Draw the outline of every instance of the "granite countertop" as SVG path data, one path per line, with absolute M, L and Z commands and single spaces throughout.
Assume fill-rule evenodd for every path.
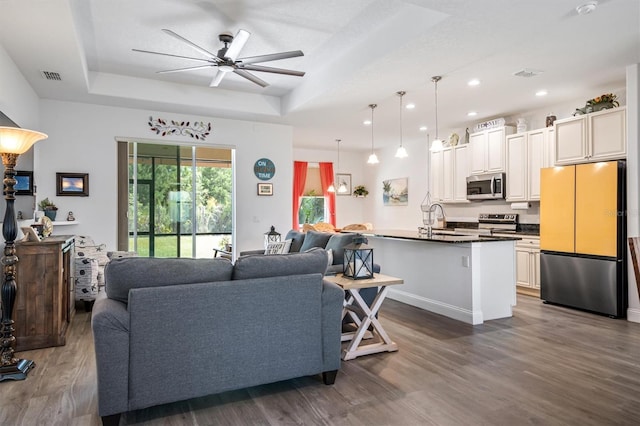
M 440 234 L 435 230 L 431 237 L 424 235 L 420 235 L 417 230 L 415 231 L 399 230 L 373 230 L 369 231 L 364 231 L 360 232 L 362 235 L 374 237 L 381 237 L 403 239 L 419 241 L 426 241 L 446 243 L 465 243 L 484 242 L 507 241 L 514 241 L 522 239 L 518 236 L 508 237 L 499 237 L 491 235 L 480 235 L 444 234 Z

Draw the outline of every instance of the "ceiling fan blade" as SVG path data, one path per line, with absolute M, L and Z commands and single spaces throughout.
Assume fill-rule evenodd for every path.
M 258 65 L 251 65 L 243 66 L 239 63 L 239 67 L 244 70 L 253 71 L 267 72 L 272 73 L 290 75 L 295 76 L 299 76 L 301 77 L 305 75 L 305 72 L 286 69 L 279 68 L 269 67 Z
M 248 39 L 251 34 L 248 31 L 240 29 L 237 33 L 225 54 L 225 57 L 234 61 L 236 60 L 240 52 L 246 43 Z
M 216 74 L 210 84 L 210 87 L 218 87 L 227 72 L 220 70 L 218 70 Z
M 173 57 L 198 61 L 211 63 L 212 62 L 210 59 L 196 58 L 178 55 L 159 52 L 150 51 L 138 49 L 132 49 L 132 51 L 146 53 L 160 55 Z
M 209 65 L 204 65 L 189 67 L 176 69 L 157 71 L 156 73 L 160 74 L 171 73 L 190 71 L 194 70 L 211 68 L 217 66 L 214 64 L 207 64 Z
M 299 50 L 293 51 L 271 54 L 249 57 L 239 59 L 238 62 L 241 62 L 243 64 L 248 64 L 260 62 L 264 62 L 277 60 L 290 58 L 295 57 L 304 56 L 303 52 Z
M 220 60 L 216 55 L 209 52 L 203 48 L 197 45 L 183 37 L 172 31 L 168 29 L 162 29 L 162 31 L 171 36 L 185 43 L 197 51 L 204 55 L 209 57 L 218 63 Z
M 263 87 L 265 87 L 269 86 L 269 84 L 259 78 L 248 72 L 238 68 L 236 68 L 233 72 Z

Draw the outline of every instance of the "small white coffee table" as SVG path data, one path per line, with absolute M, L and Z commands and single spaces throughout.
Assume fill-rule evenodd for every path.
M 376 316 L 386 296 L 389 285 L 404 284 L 402 279 L 375 273 L 373 278 L 355 280 L 346 278 L 341 274 L 333 276 L 324 276 L 325 279 L 338 285 L 348 292 L 348 296 L 345 301 L 343 312 L 343 318 L 348 314 L 358 327 L 356 331 L 342 334 L 342 341 L 351 341 L 342 354 L 342 360 L 350 360 L 359 356 L 382 352 L 392 352 L 398 350 L 397 344 L 391 340 Z M 359 289 L 378 287 L 378 293 L 369 307 L 359 293 Z M 364 344 L 362 342 L 370 326 L 373 326 L 373 337 L 377 334 L 382 341 Z

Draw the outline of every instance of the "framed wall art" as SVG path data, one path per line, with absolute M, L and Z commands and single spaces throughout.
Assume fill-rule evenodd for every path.
M 257 186 L 257 195 L 260 196 L 272 196 L 273 194 L 273 184 L 271 183 L 258 183 Z
M 408 178 L 397 178 L 383 181 L 383 206 L 404 206 L 408 205 Z
M 336 187 L 341 188 L 343 184 L 347 191 L 340 192 L 342 191 L 338 190 L 336 192 L 337 195 L 348 195 L 348 196 L 352 195 L 352 183 L 351 174 L 342 174 L 338 173 L 336 176 Z
M 56 195 L 61 196 L 89 196 L 89 177 L 88 173 L 68 173 L 58 172 L 56 175 L 56 188 L 57 190 Z
M 15 195 L 33 195 L 34 190 L 33 179 L 33 171 L 16 171 L 15 177 L 16 183 L 14 186 L 15 191 Z

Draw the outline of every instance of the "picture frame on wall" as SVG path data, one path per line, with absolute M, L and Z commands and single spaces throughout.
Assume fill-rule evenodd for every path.
M 257 186 L 257 195 L 260 196 L 272 196 L 273 194 L 273 184 L 271 183 L 258 183 Z
M 74 173 L 58 172 L 56 175 L 56 195 L 61 196 L 89 196 L 89 177 L 88 173 Z
M 348 196 L 352 195 L 352 178 L 351 174 L 342 174 L 338 173 L 337 175 L 336 173 L 336 187 L 339 188 L 343 183 L 346 187 L 346 192 L 335 191 L 338 196 L 339 195 Z
M 33 171 L 16 171 L 15 177 L 16 183 L 14 186 L 15 191 L 15 195 L 33 195 L 34 191 L 33 176 Z

